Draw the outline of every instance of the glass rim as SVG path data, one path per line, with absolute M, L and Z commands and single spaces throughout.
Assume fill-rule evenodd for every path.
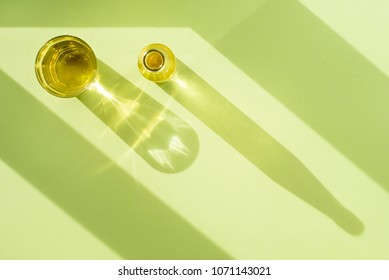
M 48 55 L 48 50 L 52 47 L 62 42 L 67 41 L 75 42 L 83 46 L 88 52 L 88 54 L 92 60 L 92 64 L 94 69 L 97 69 L 97 59 L 91 47 L 85 41 L 78 37 L 73 35 L 59 35 L 48 40 L 39 50 L 36 56 L 35 61 L 35 73 L 38 80 L 41 86 L 48 92 L 53 95 L 58 97 L 69 98 L 77 96 L 86 90 L 95 79 L 97 74 L 96 70 L 93 76 L 87 84 L 78 91 L 63 93 L 63 91 L 59 90 L 48 83 L 45 78 L 42 69 L 42 62 L 44 58 Z

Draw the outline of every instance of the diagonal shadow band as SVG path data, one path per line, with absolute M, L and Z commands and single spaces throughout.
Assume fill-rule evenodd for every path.
M 364 227 L 361 221 L 353 214 L 339 203 L 336 199 L 297 158 L 242 112 L 225 98 L 182 62 L 177 59 L 177 72 L 175 78 L 160 85 L 160 87 L 198 118 L 244 157 L 262 171 L 280 186 L 301 199 L 327 216 L 345 231 L 352 235 L 360 235 L 363 231 Z
M 192 164 L 198 154 L 199 148 L 199 142 L 196 134 L 189 124 L 184 121 L 163 106 L 100 60 L 98 60 L 98 79 L 87 91 L 78 96 L 79 100 L 114 132 L 132 149 L 142 157 L 149 165 L 158 170 L 165 173 L 175 173 L 184 170 Z
M 387 167 L 389 163 L 389 78 L 305 7 L 296 0 L 271 0 L 234 28 L 216 45 L 217 49 L 257 82 L 336 148 L 389 192 L 389 177 Z
M 230 259 L 231 257 L 158 199 L 143 186 L 114 163 L 53 113 L 41 104 L 3 72 L 0 70 L 0 83 L 2 87 L 3 102 L 0 102 L 0 109 L 2 116 L 0 120 L 0 158 L 29 182 L 38 190 L 50 199 L 91 232 L 125 259 Z
M 146 15 L 152 11 L 161 13 L 160 7 L 146 1 L 144 8 L 128 16 L 126 11 L 131 10 L 131 1 L 119 1 L 114 17 L 105 16 L 106 10 L 90 0 L 77 3 L 77 10 L 66 2 L 54 3 L 41 0 L 29 3 L 23 3 L 23 8 L 15 1 L 4 3 L 4 7 L 0 11 L 0 25 L 5 26 L 90 26 L 151 26 L 155 27 L 178 26 L 187 26 L 191 27 L 246 73 L 352 161 L 389 192 L 389 178 L 387 171 L 389 156 L 389 146 L 388 113 L 389 101 L 388 97 L 389 81 L 385 75 L 297 0 L 252 1 L 246 8 L 254 12 L 247 18 L 242 20 L 242 16 L 248 14 L 241 9 L 242 3 L 229 5 L 227 11 L 228 17 L 224 12 L 214 20 L 222 1 L 212 1 L 206 10 L 206 17 L 218 23 L 211 27 L 204 18 L 204 4 L 193 1 L 191 8 L 197 16 L 189 17 L 176 10 L 185 11 L 189 8 L 177 0 L 163 4 L 163 13 L 169 16 L 151 18 Z M 46 17 L 58 9 L 58 4 L 63 8 L 54 23 Z M 227 33 L 218 43 L 214 43 L 223 33 Z M 241 22 L 227 32 L 234 22 Z M 106 2 L 107 7 L 113 5 Z

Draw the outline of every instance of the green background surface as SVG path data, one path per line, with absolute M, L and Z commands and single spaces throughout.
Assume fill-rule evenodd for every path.
M 272 0 L 218 1 L 1 1 L 0 6 L 0 80 L 2 101 L 0 105 L 0 259 L 389 259 L 389 128 L 389 42 L 387 38 L 389 5 L 385 0 L 366 1 Z M 98 68 L 104 93 L 91 90 L 76 98 L 64 100 L 48 95 L 37 82 L 33 69 L 36 52 L 48 39 L 61 34 L 75 34 L 90 44 L 99 60 Z M 176 79 L 158 86 L 143 79 L 135 66 L 140 48 L 154 42 L 164 43 L 172 48 L 178 59 Z

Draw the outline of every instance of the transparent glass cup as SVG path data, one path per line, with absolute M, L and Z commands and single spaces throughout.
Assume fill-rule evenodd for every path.
M 88 44 L 79 38 L 71 35 L 62 35 L 49 40 L 39 51 L 35 63 L 35 70 L 37 78 L 40 83 L 49 93 L 59 97 L 67 98 L 77 96 L 86 90 L 95 80 L 97 73 L 97 62 L 94 52 Z

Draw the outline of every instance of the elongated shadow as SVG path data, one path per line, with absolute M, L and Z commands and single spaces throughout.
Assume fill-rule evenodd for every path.
M 188 124 L 134 85 L 101 61 L 98 59 L 98 65 L 99 77 L 97 82 L 88 90 L 79 96 L 78 99 L 124 141 L 127 145 L 141 156 L 146 162 L 159 171 L 167 173 L 175 173 L 183 170 L 193 163 L 198 153 L 199 148 L 199 144 L 197 136 L 193 129 Z
M 228 143 L 238 152 L 282 187 L 312 206 L 334 221 L 340 227 L 350 234 L 357 235 L 363 232 L 364 226 L 358 218 L 340 204 L 336 199 L 313 175 L 298 159 L 260 127 L 201 78 L 182 62 L 177 60 L 177 73 L 174 79 L 159 85 L 164 90 Z
M 299 117 L 383 187 L 387 191 L 389 191 L 389 177 L 388 173 L 389 159 L 389 78 L 301 4 L 297 1 L 283 0 L 273 0 L 268 2 L 247 19 L 230 31 L 217 45 L 218 49 Z
M 136 180 L 125 172 L 54 114 L 40 103 L 4 73 L 0 69 L 0 80 L 3 100 L 0 104 L 1 117 L 0 122 L 0 158 L 41 192 L 125 259 L 230 259 L 230 257 L 191 225 L 158 199 Z

